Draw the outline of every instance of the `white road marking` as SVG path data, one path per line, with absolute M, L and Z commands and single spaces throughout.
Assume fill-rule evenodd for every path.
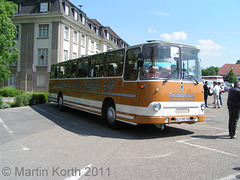
M 84 168 L 80 170 L 80 175 L 78 171 L 78 174 L 75 174 L 75 176 L 68 177 L 63 180 L 79 180 L 82 176 L 88 172 L 89 172 L 89 168 L 93 165 L 91 164 L 90 164 Z
M 232 175 L 229 176 L 225 177 L 224 177 L 220 179 L 217 180 L 233 180 L 237 178 L 237 179 L 240 178 L 240 174 L 236 174 Z
M 13 132 L 14 131 L 11 131 L 8 127 L 3 121 L 0 117 L 0 123 L 4 128 L 12 139 L 15 140 L 16 138 Z M 26 147 L 19 143 L 17 143 L 21 148 L 23 151 L 27 151 L 30 150 L 30 149 Z
M 149 158 L 159 158 L 168 156 L 174 153 L 169 153 L 167 154 L 166 154 L 154 156 L 146 157 Z
M 222 151 L 216 149 L 210 148 L 204 146 L 193 144 L 186 142 L 187 141 L 196 140 L 200 138 L 192 138 L 190 139 L 183 140 L 179 141 L 176 141 L 176 142 L 192 146 L 199 148 L 208 150 L 216 152 L 223 154 L 232 156 L 236 157 L 240 157 L 239 155 L 234 154 Z

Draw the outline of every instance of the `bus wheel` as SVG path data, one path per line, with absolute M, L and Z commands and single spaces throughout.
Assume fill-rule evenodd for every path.
M 113 129 L 119 129 L 120 127 L 121 122 L 120 124 L 120 122 L 116 120 L 116 113 L 114 108 L 111 104 L 107 104 L 106 108 L 104 112 L 104 118 L 108 126 L 109 127 Z
M 60 94 L 59 97 L 58 102 L 58 106 L 60 110 L 60 111 L 64 111 L 63 98 L 62 94 Z

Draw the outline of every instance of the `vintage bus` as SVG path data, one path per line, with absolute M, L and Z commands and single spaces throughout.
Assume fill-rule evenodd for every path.
M 143 124 L 153 124 L 160 128 L 164 128 L 166 124 L 179 123 L 193 123 L 205 120 L 204 111 L 205 107 L 204 103 L 203 86 L 201 75 L 200 61 L 198 57 L 199 51 L 196 47 L 187 45 L 157 41 L 149 41 L 146 43 L 115 50 L 111 50 L 106 52 L 79 58 L 58 63 L 51 66 L 49 89 L 49 100 L 57 103 L 61 111 L 65 106 L 100 115 L 104 119 L 110 128 L 118 128 L 122 122 L 134 125 Z

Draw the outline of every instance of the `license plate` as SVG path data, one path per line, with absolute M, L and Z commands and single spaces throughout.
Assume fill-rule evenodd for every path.
M 189 121 L 191 119 L 188 117 L 176 117 L 176 121 L 178 122 L 182 122 Z

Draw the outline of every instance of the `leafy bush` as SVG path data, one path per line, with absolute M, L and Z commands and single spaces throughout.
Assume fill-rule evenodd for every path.
M 18 90 L 12 87 L 6 87 L 8 86 L 0 88 L 0 95 L 4 97 L 14 97 L 21 94 L 24 94 L 25 92 L 21 90 Z
M 34 105 L 48 102 L 48 93 L 27 93 L 25 94 L 19 95 L 15 97 L 15 101 L 14 104 L 18 107 L 30 105 Z
M 2 109 L 2 104 L 3 104 L 1 95 L 0 98 L 0 109 Z

